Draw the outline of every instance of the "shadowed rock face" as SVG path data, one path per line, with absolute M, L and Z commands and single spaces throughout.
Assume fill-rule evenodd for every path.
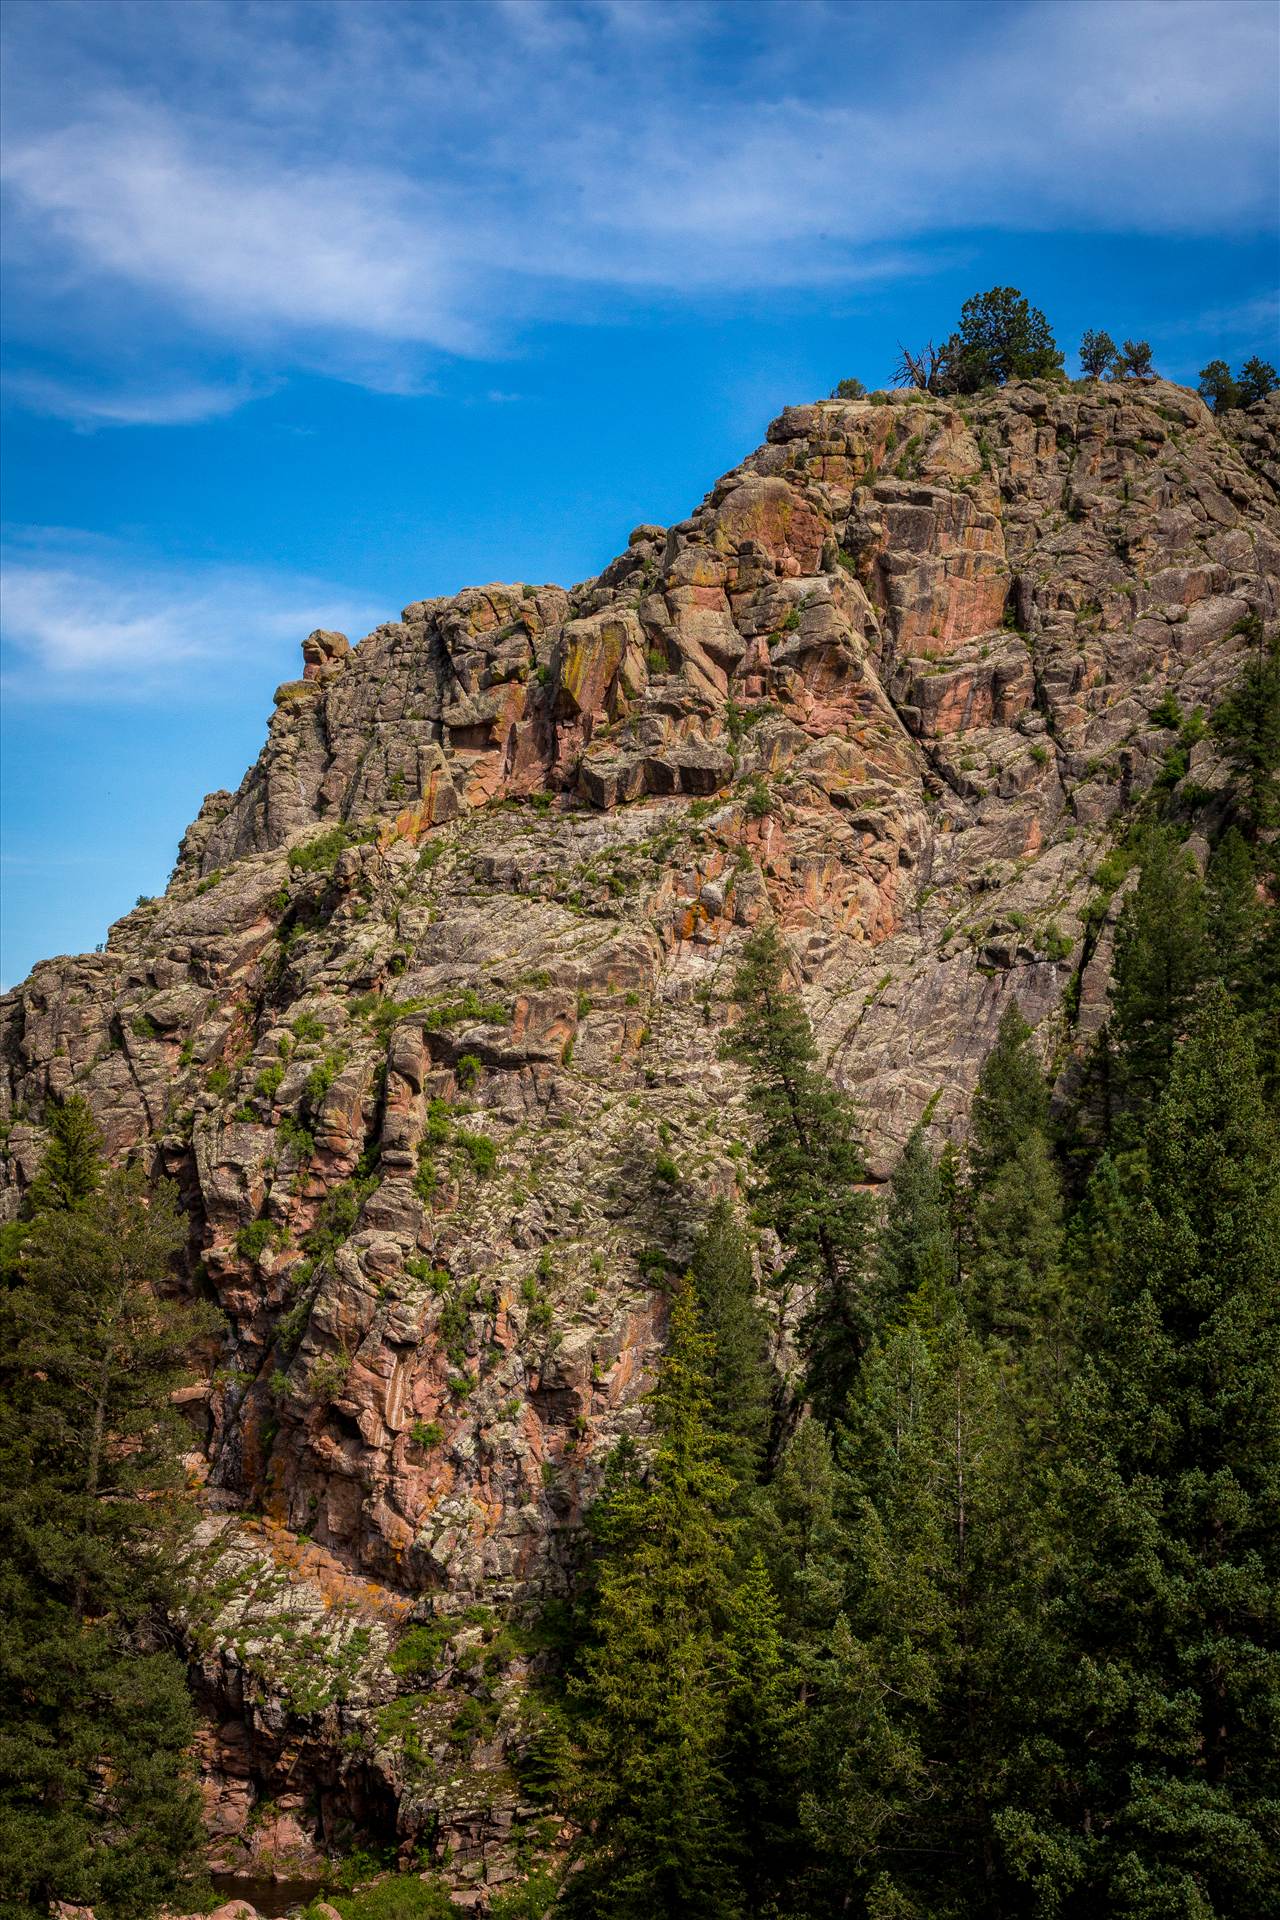
M 1117 819 L 1156 776 L 1173 737 L 1149 718 L 1165 693 L 1209 709 L 1238 669 L 1242 615 L 1275 616 L 1280 585 L 1280 401 L 1215 421 L 1187 390 L 1159 383 L 1012 387 L 959 404 L 913 395 L 792 408 L 679 527 L 642 526 L 601 576 L 574 588 L 493 585 L 411 605 L 356 646 L 323 631 L 304 642 L 305 677 L 279 688 L 266 746 L 235 795 L 211 795 L 185 837 L 167 895 L 116 924 L 103 954 L 46 962 L 2 1004 L 8 1215 L 40 1160 L 44 1102 L 75 1089 L 90 1098 L 115 1155 L 138 1151 L 182 1186 L 197 1259 L 228 1318 L 229 1339 L 189 1398 L 215 1572 L 190 1623 L 211 1707 L 205 1774 L 221 1860 L 249 1858 L 248 1810 L 270 1797 L 251 1852 L 302 1866 L 336 1811 L 411 1833 L 439 1819 L 462 1859 L 499 1876 L 516 1796 L 504 1763 L 528 1659 L 459 1609 L 530 1602 L 561 1587 L 580 1514 L 620 1433 L 640 1430 L 646 1373 L 661 1336 L 660 1259 L 679 1267 L 709 1197 L 732 1188 L 748 1130 L 736 1072 L 715 1056 L 738 942 L 762 915 L 777 916 L 832 1073 L 861 1098 L 877 1178 L 933 1097 L 937 1126 L 955 1134 L 1004 1005 L 1014 995 L 1061 1067 L 1104 1017 L 1111 931 L 1084 932 L 1090 877 Z M 387 1648 L 433 1608 L 458 1614 L 453 1635 L 414 1677 L 388 1669 Z M 1225 775 L 1203 739 L 1187 772 L 1208 806 Z M 654 1176 L 659 1141 L 681 1171 L 678 1187 Z

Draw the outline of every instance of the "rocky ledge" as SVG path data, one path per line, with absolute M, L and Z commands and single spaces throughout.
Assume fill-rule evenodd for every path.
M 414 604 L 352 648 L 340 633 L 308 636 L 302 677 L 278 689 L 266 747 L 236 792 L 211 795 L 185 836 L 167 893 L 116 923 L 102 953 L 44 963 L 3 1002 L 3 1207 L 11 1217 L 40 1158 L 46 1102 L 74 1090 L 90 1099 L 112 1149 L 178 1181 L 190 1222 L 190 1265 L 225 1310 L 229 1335 L 186 1404 L 203 1501 L 203 1574 L 186 1625 L 207 1719 L 202 1758 L 216 1865 L 293 1875 L 354 1832 L 452 1849 L 454 1875 L 476 1900 L 512 1874 L 512 1835 L 539 1819 L 510 1770 L 540 1658 L 536 1610 L 563 1589 L 581 1513 L 620 1434 L 641 1428 L 647 1371 L 662 1334 L 662 1278 L 685 1257 L 701 1205 L 736 1185 L 749 1131 L 735 1071 L 716 1057 L 738 940 L 764 914 L 779 921 L 831 1072 L 861 1100 L 877 1178 L 926 1108 L 953 1135 L 1004 1005 L 1014 995 L 1064 1073 L 1104 1016 L 1114 903 L 1092 876 L 1134 803 L 1157 781 L 1209 808 L 1225 777 L 1209 735 L 1171 731 L 1169 714 L 1210 708 L 1237 669 L 1247 616 L 1275 617 L 1280 579 L 1280 399 L 1217 420 L 1184 388 L 1125 382 L 1016 385 L 960 404 L 910 392 L 793 408 L 678 527 L 637 526 L 623 555 L 581 586 L 492 585 Z

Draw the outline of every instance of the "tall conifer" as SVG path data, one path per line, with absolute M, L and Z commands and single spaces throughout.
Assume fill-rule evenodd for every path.
M 792 1296 L 801 1295 L 809 1301 L 803 1327 L 808 1394 L 825 1418 L 838 1418 L 874 1323 L 869 1273 L 873 1204 L 864 1189 L 867 1173 L 855 1107 L 821 1071 L 809 1020 L 797 996 L 786 988 L 787 953 L 774 927 L 767 926 L 750 937 L 733 985 L 741 1016 L 725 1038 L 724 1052 L 747 1067 L 749 1099 L 761 1127 L 755 1157 L 761 1175 L 755 1198 L 760 1219 L 776 1230 L 788 1253 L 777 1283 L 783 1312 Z

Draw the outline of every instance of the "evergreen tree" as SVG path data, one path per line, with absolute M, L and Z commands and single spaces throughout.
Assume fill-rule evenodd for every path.
M 890 1179 L 877 1246 L 877 1267 L 882 1313 L 898 1314 L 910 1297 L 923 1292 L 930 1295 L 953 1284 L 956 1268 L 956 1249 L 943 1173 L 928 1148 L 926 1125 L 922 1122 L 913 1129 Z
M 810 1300 L 802 1331 L 810 1399 L 825 1418 L 839 1417 L 874 1318 L 868 1274 L 873 1203 L 863 1188 L 867 1175 L 854 1104 L 823 1075 L 808 1019 L 798 998 L 785 988 L 787 956 L 776 930 L 770 925 L 749 938 L 733 987 L 741 1015 L 725 1039 L 724 1052 L 747 1067 L 749 1100 L 761 1126 L 755 1158 L 761 1177 L 755 1197 L 759 1218 L 777 1232 L 788 1254 L 776 1281 L 782 1313 L 797 1294 Z
M 1158 1092 L 1167 1075 L 1177 1041 L 1185 1031 L 1196 995 L 1210 968 L 1210 957 L 1204 889 L 1193 860 L 1170 828 L 1158 828 L 1144 841 L 1139 881 L 1124 903 L 1116 931 L 1111 1029 L 1121 1098 L 1131 1107 Z
M 1244 786 L 1239 805 L 1242 822 L 1251 839 L 1280 824 L 1280 629 L 1266 636 L 1261 619 L 1254 613 L 1242 623 L 1250 650 L 1238 683 L 1213 714 L 1212 727 Z
M 590 1823 L 594 1841 L 587 1868 L 575 1881 L 572 1899 L 579 1911 L 607 1920 L 679 1920 L 691 1913 L 727 1920 L 742 1913 L 726 1766 L 732 1663 L 725 1645 L 734 1532 L 727 1518 L 733 1486 L 718 1460 L 709 1418 L 710 1343 L 699 1327 L 693 1291 L 686 1282 L 673 1301 L 668 1344 L 651 1401 L 658 1448 L 646 1476 L 622 1476 L 612 1489 L 603 1560 L 598 1569 L 593 1639 L 569 1688 L 579 1716 L 582 1752 L 579 1813 Z
M 731 1788 L 734 1829 L 740 1840 L 740 1872 L 745 1915 L 761 1920 L 784 1911 L 788 1889 L 802 1868 L 797 1804 L 798 1752 L 801 1724 L 795 1669 L 783 1639 L 780 1608 L 763 1558 L 756 1554 L 729 1602 L 726 1645 L 730 1666 L 726 1766 Z
M 851 1406 L 848 1456 L 854 1512 L 845 1609 L 817 1660 L 809 1717 L 810 1751 L 801 1816 L 826 1863 L 829 1910 L 844 1911 L 839 1890 L 852 1878 L 871 1914 L 927 1914 L 939 1920 L 1009 1912 L 994 1823 L 1018 1757 L 1035 1645 L 1035 1586 L 1040 1566 L 1011 1398 L 1000 1386 L 998 1366 L 968 1330 L 954 1304 L 943 1323 L 929 1330 L 915 1322 L 876 1343 L 868 1356 Z
M 1043 1069 L 1030 1044 L 1033 1030 L 1023 1018 L 1016 1001 L 1010 1001 L 1002 1014 L 996 1040 L 983 1065 L 972 1103 L 969 1160 L 976 1188 L 980 1192 L 992 1184 L 1001 1170 L 1014 1159 L 1021 1143 L 1032 1133 L 1046 1133 L 1048 1124 L 1048 1094 Z
M 1152 361 L 1152 349 L 1148 341 L 1126 339 L 1114 363 L 1114 378 L 1132 378 L 1146 381 L 1155 377 Z
M 1240 387 L 1227 362 L 1220 358 L 1214 358 L 1200 371 L 1198 392 L 1216 416 L 1241 405 Z
M 805 1645 L 832 1626 L 842 1603 L 849 1541 L 841 1518 L 845 1478 L 837 1465 L 828 1433 L 819 1419 L 809 1416 L 802 1420 L 784 1452 L 768 1490 L 764 1554 L 781 1607 L 783 1630 L 797 1665 L 802 1665 Z
M 1262 1100 L 1248 1043 L 1221 989 L 1212 989 L 1145 1129 L 1145 1179 L 1129 1193 L 1112 1298 L 1076 1393 L 1059 1499 L 1069 1522 L 1071 1560 L 1060 1609 L 1069 1655 L 1046 1679 L 1046 1729 L 1057 1721 L 1060 1750 L 1045 1772 L 1051 1791 L 1039 1810 L 1008 1808 L 1001 1822 L 1010 1855 L 1039 1897 L 1037 1911 L 1066 1917 L 1192 1915 L 1201 1920 L 1280 1913 L 1280 1881 L 1275 1874 L 1280 1796 L 1280 1285 L 1280 1145 Z
M 1057 348 L 1049 323 L 1041 310 L 1033 307 L 1015 287 L 996 287 L 963 303 L 959 327 L 943 347 L 943 384 L 946 391 L 967 393 L 1009 381 L 1061 376 L 1064 356 Z
M 182 1428 L 169 1403 L 191 1341 L 210 1329 L 214 1315 L 168 1303 L 158 1295 L 185 1232 L 170 1187 L 151 1193 L 126 1174 L 100 1177 L 84 1113 L 68 1101 L 55 1120 L 47 1177 L 36 1184 L 49 1209 L 36 1217 L 25 1237 L 17 1281 L 0 1300 L 0 1903 L 10 1913 L 46 1910 L 52 1899 L 93 1905 L 101 1920 L 132 1920 L 176 1899 L 199 1857 L 197 1800 L 184 1757 L 195 1728 L 181 1663 L 165 1646 L 162 1609 L 173 1600 L 180 1520 Z
M 50 1138 L 45 1154 L 27 1197 L 27 1210 L 31 1213 L 68 1210 L 86 1200 L 97 1188 L 102 1177 L 103 1140 L 89 1104 L 82 1096 L 72 1094 L 52 1110 L 49 1126 Z
M 1055 1392 L 1064 1382 L 1070 1340 L 1061 1264 L 1062 1210 L 1060 1183 L 1043 1131 L 1028 1131 L 976 1201 L 973 1252 L 963 1294 L 973 1330 L 1007 1359 L 1016 1360 L 1039 1376 L 1040 1387 Z
M 1115 343 L 1108 332 L 1089 330 L 1083 335 L 1079 351 L 1079 357 L 1082 376 L 1094 380 L 1102 379 L 1113 365 L 1117 351 Z
M 1275 391 L 1280 384 L 1280 376 L 1273 365 L 1264 361 L 1258 356 L 1253 356 L 1243 364 L 1240 374 L 1240 405 L 1247 406 Z
M 718 1457 L 739 1490 L 750 1490 L 759 1481 L 768 1456 L 778 1380 L 770 1362 L 770 1335 L 766 1318 L 756 1303 L 750 1246 L 730 1200 L 718 1199 L 695 1246 L 690 1270 L 702 1324 L 712 1343 L 708 1382 L 709 1422 L 718 1439 Z

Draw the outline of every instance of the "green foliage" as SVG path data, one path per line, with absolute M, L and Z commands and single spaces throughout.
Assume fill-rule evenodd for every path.
M 1117 354 L 1115 343 L 1106 331 L 1087 330 L 1082 338 L 1079 350 L 1079 358 L 1082 376 L 1087 379 L 1096 380 L 1102 379 L 1111 369 Z
M 840 380 L 830 395 L 831 399 L 860 400 L 866 398 L 867 390 L 861 380 L 855 377 L 847 377 Z
M 290 848 L 286 857 L 290 874 L 332 874 L 342 852 L 352 845 L 370 842 L 375 837 L 375 829 L 371 827 L 358 828 L 348 823 L 341 823 L 301 844 Z
M 282 1063 L 274 1062 L 263 1068 L 256 1077 L 254 1084 L 254 1093 L 268 1099 L 273 1098 L 285 1078 L 285 1069 Z
M 318 1114 L 322 1111 L 325 1100 L 334 1083 L 346 1064 L 347 1055 L 344 1049 L 335 1049 L 326 1053 L 312 1069 L 304 1086 L 304 1099 L 311 1114 Z
M 1274 1621 L 1280 1562 L 1280 1149 L 1258 1085 L 1250 1049 L 1221 989 L 1214 989 L 1174 1061 L 1165 1092 L 1150 1111 L 1143 1139 L 1146 1176 L 1123 1196 L 1111 1295 L 1075 1391 L 1058 1497 L 1071 1532 L 1060 1614 L 1065 1647 L 1045 1694 L 1040 1801 L 1007 1809 L 1001 1820 L 1010 1854 L 1025 1880 L 1069 1915 L 1262 1914 L 1275 1912 L 1276 1721 L 1280 1705 Z
M 592 1855 L 572 1895 L 578 1911 L 609 1920 L 683 1920 L 691 1913 L 722 1920 L 742 1912 L 731 1862 L 730 1809 L 724 1770 L 731 1663 L 723 1631 L 732 1549 L 727 1513 L 732 1484 L 716 1460 L 706 1416 L 709 1344 L 698 1327 L 692 1292 L 684 1286 L 673 1301 L 669 1342 L 651 1403 L 658 1448 L 646 1481 L 625 1472 L 608 1485 L 596 1527 L 606 1546 L 597 1574 L 592 1639 L 571 1686 L 581 1748 L 577 1807 L 594 1832 Z
M 1001 1017 L 996 1041 L 984 1064 L 972 1102 L 970 1160 L 975 1185 L 980 1192 L 990 1186 L 1004 1167 L 1014 1161 L 1021 1143 L 1032 1133 L 1046 1133 L 1048 1122 L 1048 1090 L 1040 1063 L 1031 1046 L 1032 1030 L 1022 1016 L 1016 1001 L 1009 1001 Z
M 1249 406 L 1280 386 L 1280 377 L 1273 366 L 1254 356 L 1241 367 L 1239 374 L 1233 376 L 1227 362 L 1220 358 L 1214 359 L 1200 372 L 1198 392 L 1216 414 L 1232 409 Z
M 808 1291 L 812 1302 L 802 1328 L 809 1394 L 825 1414 L 840 1410 L 870 1332 L 869 1240 L 873 1208 L 862 1187 L 867 1176 L 857 1120 L 852 1103 L 822 1073 L 807 1016 L 797 997 L 784 987 L 788 956 L 775 929 L 769 925 L 749 938 L 733 985 L 740 1016 L 721 1044 L 724 1053 L 747 1067 L 749 1100 L 760 1129 L 756 1156 L 761 1178 L 753 1196 L 758 1219 L 776 1230 L 789 1254 L 773 1283 L 783 1310 L 798 1291 Z
M 458 1622 L 446 1615 L 433 1615 L 429 1621 L 412 1626 L 404 1632 L 389 1653 L 388 1664 L 392 1672 L 401 1677 L 425 1675 L 439 1671 L 445 1649 L 458 1629 Z
M 410 1439 L 412 1444 L 424 1451 L 430 1451 L 439 1446 L 444 1437 L 445 1428 L 438 1421 L 424 1422 L 419 1420 L 414 1422 L 410 1429 Z
M 464 1091 L 468 1091 L 474 1087 L 478 1081 L 482 1070 L 482 1062 L 473 1052 L 461 1055 L 455 1066 L 455 1075 L 459 1088 Z
M 294 1019 L 291 1023 L 291 1031 L 299 1041 L 316 1043 L 323 1042 L 326 1037 L 326 1027 L 314 1013 L 305 1012 Z
M 690 1274 L 701 1322 L 711 1342 L 707 1373 L 708 1423 L 715 1437 L 716 1455 L 738 1489 L 751 1489 L 762 1476 L 769 1447 L 775 1404 L 780 1386 L 770 1360 L 771 1339 L 767 1319 L 756 1303 L 750 1246 L 730 1200 L 717 1201 L 695 1245 Z
M 1001 1387 L 996 1367 L 954 1309 L 936 1329 L 914 1324 L 878 1340 L 869 1354 L 850 1411 L 850 1534 L 840 1613 L 812 1648 L 803 1821 L 818 1858 L 824 1911 L 836 1912 L 852 1885 L 874 1913 L 996 1916 L 1014 1911 L 994 1858 L 994 1817 L 1010 1786 L 1022 1713 L 1034 1698 L 1036 1675 L 1028 1666 L 1037 1601 L 1032 1507 L 1019 1453 L 1016 1411 Z
M 389 1874 L 354 1893 L 330 1892 L 327 1897 L 345 1920 L 455 1920 L 457 1912 L 444 1882 L 435 1877 L 425 1879 L 413 1874 Z
M 1212 728 L 1241 782 L 1240 823 L 1252 838 L 1280 824 L 1280 628 L 1268 637 L 1258 616 L 1252 614 L 1239 624 L 1251 650 L 1238 684 L 1213 714 Z
M 1155 377 L 1152 362 L 1152 349 L 1147 341 L 1126 339 L 1114 365 L 1114 377 L 1147 380 Z
M 1152 829 L 1142 846 L 1139 882 L 1126 899 L 1116 930 L 1111 1030 L 1119 1096 L 1129 1106 L 1155 1092 L 1167 1073 L 1177 1041 L 1184 1032 L 1194 998 L 1209 968 L 1209 951 L 1204 890 L 1194 863 L 1171 828 Z
M 77 1207 L 95 1192 L 102 1178 L 103 1138 L 87 1101 L 80 1095 L 70 1094 L 46 1116 L 50 1138 L 28 1196 L 28 1210 L 37 1214 L 64 1211 Z
M 314 1225 L 302 1238 L 302 1248 L 315 1262 L 327 1258 L 348 1238 L 354 1229 L 364 1202 L 377 1185 L 376 1175 L 344 1181 L 325 1194 L 318 1209 Z
M 191 1513 L 183 1492 L 181 1454 L 187 1441 L 170 1395 L 184 1377 L 186 1350 L 218 1324 L 212 1309 L 184 1308 L 159 1295 L 187 1235 L 171 1187 L 145 1188 L 134 1176 L 93 1172 L 94 1140 L 84 1112 L 67 1102 L 54 1118 L 47 1179 L 37 1184 L 41 1206 L 24 1237 L 18 1274 L 0 1298 L 0 1901 L 10 1913 L 45 1913 L 54 1899 L 92 1905 L 103 1920 L 147 1920 L 159 1905 L 189 1906 L 198 1884 L 201 1845 L 198 1800 L 186 1757 L 196 1729 L 181 1664 L 155 1632 L 160 1609 L 176 1599 L 179 1550 Z
M 284 1231 L 278 1224 L 264 1217 L 260 1217 L 239 1230 L 236 1236 L 236 1250 L 242 1257 L 256 1263 L 269 1250 L 277 1248 L 284 1243 Z
M 995 287 L 964 302 L 958 328 L 943 348 L 943 390 L 967 394 L 1008 381 L 1052 377 L 1062 373 L 1063 360 L 1045 316 L 1014 287 Z
M 912 1130 L 889 1182 L 877 1243 L 877 1284 L 884 1314 L 895 1320 L 913 1297 L 923 1300 L 936 1298 L 955 1283 L 958 1259 L 948 1200 L 938 1164 L 929 1149 L 924 1123 Z
M 490 1920 L 541 1920 L 553 1907 L 559 1883 L 558 1877 L 547 1870 L 537 1870 L 520 1884 L 494 1896 L 489 1905 Z

